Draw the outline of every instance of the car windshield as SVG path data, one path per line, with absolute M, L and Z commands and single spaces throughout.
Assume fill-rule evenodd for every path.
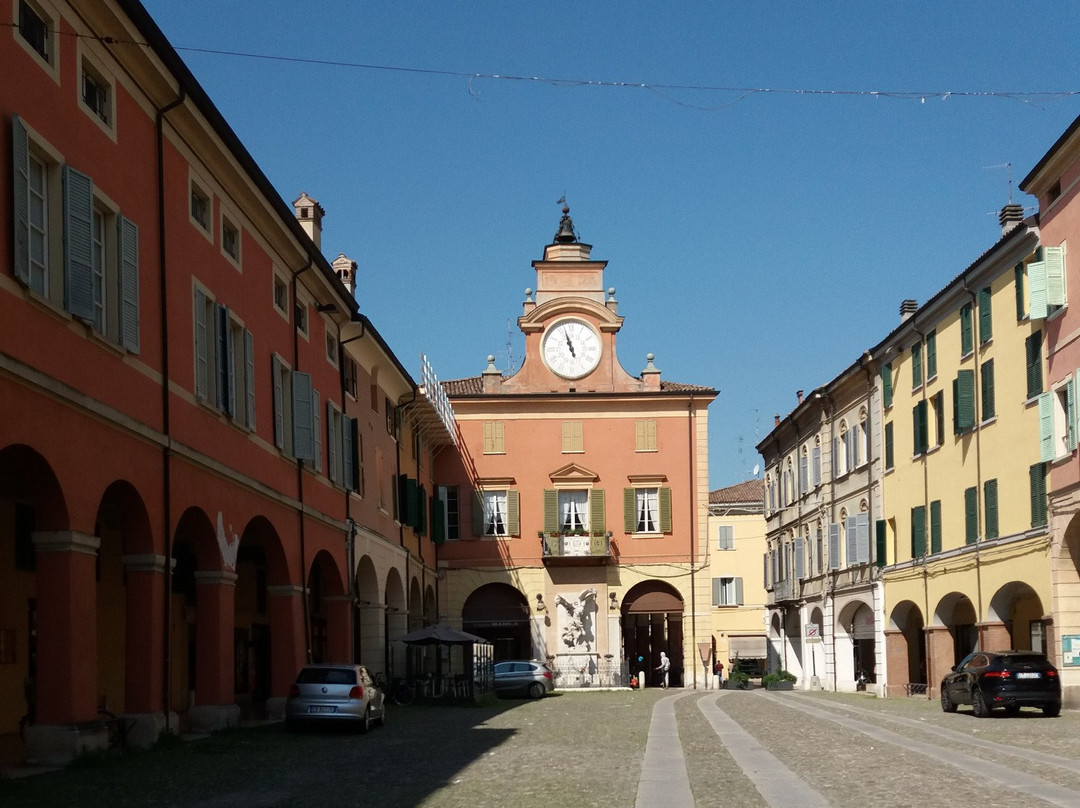
M 304 668 L 297 677 L 297 684 L 323 684 L 356 685 L 356 673 L 354 669 L 348 668 Z
M 1002 662 L 1007 665 L 1044 666 L 1048 664 L 1048 660 L 1045 655 L 1033 653 L 1031 654 L 1024 654 L 1010 655 L 1002 658 Z

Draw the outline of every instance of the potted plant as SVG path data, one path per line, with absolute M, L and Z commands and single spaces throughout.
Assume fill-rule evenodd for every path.
M 749 689 L 750 676 L 743 671 L 736 668 L 732 670 L 724 685 L 725 689 Z
M 794 683 L 797 681 L 797 677 L 786 670 L 782 669 L 765 675 L 762 680 L 767 690 L 793 690 Z

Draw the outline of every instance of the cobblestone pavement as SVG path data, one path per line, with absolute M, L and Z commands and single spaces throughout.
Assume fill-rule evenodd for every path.
M 0 782 L 0 804 L 7 808 L 48 805 L 169 806 L 420 806 L 434 808 L 638 806 L 642 808 L 811 808 L 815 806 L 896 808 L 977 804 L 982 808 L 1080 806 L 1080 714 L 1068 712 L 1052 720 L 1027 711 L 1014 718 L 975 719 L 969 709 L 945 715 L 936 703 L 920 699 L 881 700 L 859 694 L 654 690 L 555 694 L 539 701 L 508 701 L 472 708 L 415 705 L 390 711 L 387 726 L 366 734 L 314 732 L 290 735 L 279 724 L 231 731 L 164 749 L 81 763 L 64 771 Z

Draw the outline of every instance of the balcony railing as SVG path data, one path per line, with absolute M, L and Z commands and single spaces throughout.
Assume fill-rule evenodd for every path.
M 544 563 L 571 564 L 605 564 L 611 557 L 611 533 L 595 534 L 580 532 L 576 533 L 539 533 Z

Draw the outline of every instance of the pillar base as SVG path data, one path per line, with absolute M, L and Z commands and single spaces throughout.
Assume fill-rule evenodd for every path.
M 267 699 L 265 706 L 267 718 L 274 721 L 282 721 L 285 717 L 286 705 L 287 697 L 271 697 Z
M 222 729 L 239 725 L 241 712 L 239 705 L 235 704 L 227 704 L 223 705 L 195 705 L 190 709 L 189 714 L 192 732 L 198 734 L 207 733 Z
M 36 724 L 26 728 L 25 743 L 25 751 L 27 763 L 45 766 L 66 766 L 84 752 L 104 751 L 108 749 L 108 728 L 97 721 L 84 724 L 49 725 L 43 724 Z
M 179 735 L 179 718 L 176 712 L 169 712 L 167 727 L 164 714 L 160 712 L 123 715 L 123 719 L 127 722 L 127 730 L 125 738 L 126 746 L 134 748 L 148 748 L 154 745 L 165 732 L 175 735 Z

